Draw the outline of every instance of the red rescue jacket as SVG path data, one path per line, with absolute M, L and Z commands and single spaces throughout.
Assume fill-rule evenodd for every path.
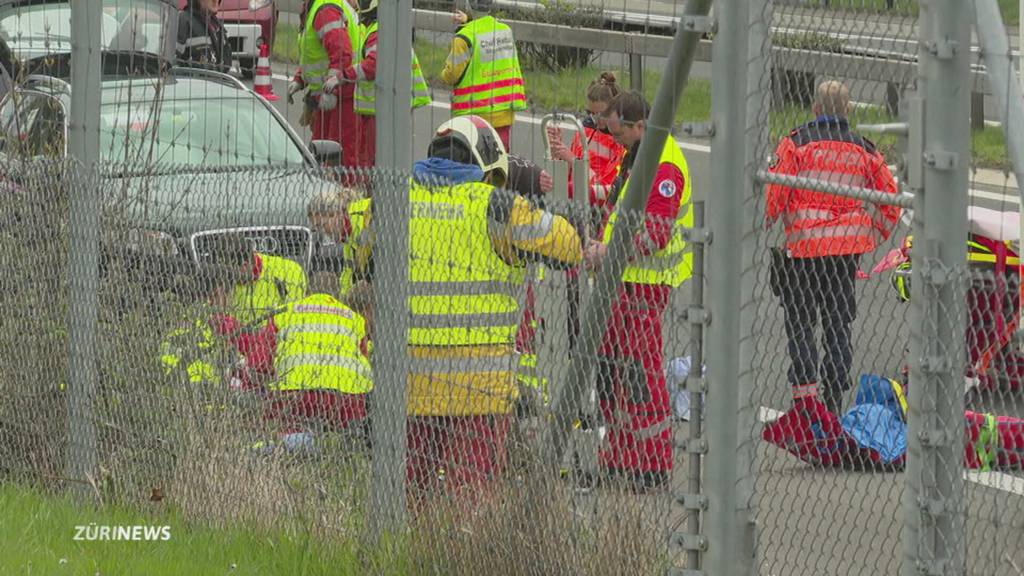
M 821 192 L 770 184 L 766 188 L 766 220 L 770 224 L 781 216 L 784 222 L 787 249 L 791 257 L 800 258 L 861 254 L 873 251 L 880 242 L 888 238 L 900 216 L 900 208 L 893 206 L 879 206 L 858 200 Z M 896 183 L 883 158 L 872 142 L 850 131 L 847 120 L 827 117 L 821 117 L 795 129 L 779 143 L 770 172 L 827 181 L 847 186 L 872 189 L 893 194 L 897 192 Z
M 609 134 L 599 130 L 589 122 L 585 122 L 584 126 L 590 171 L 589 202 L 591 206 L 603 206 L 606 202 L 627 151 Z M 571 144 L 571 153 L 577 158 L 582 158 L 583 148 L 583 140 L 577 131 Z M 570 199 L 573 193 L 570 180 Z

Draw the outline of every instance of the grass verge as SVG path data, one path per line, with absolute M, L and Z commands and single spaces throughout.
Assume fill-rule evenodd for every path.
M 0 486 L 0 505 L 4 518 L 0 525 L 0 574 L 140 574 L 154 575 L 209 574 L 253 575 L 262 574 L 286 574 L 325 575 L 362 573 L 355 549 L 349 542 L 324 544 L 302 533 L 262 532 L 239 526 L 217 529 L 187 524 L 175 513 L 160 511 L 148 514 L 117 508 L 96 509 L 78 505 L 69 500 L 6 484 Z M 150 541 L 75 540 L 76 526 L 136 526 L 169 526 L 170 539 Z
M 583 110 L 584 104 L 584 92 L 589 83 L 599 75 L 601 69 L 590 67 L 553 73 L 545 70 L 523 70 L 531 109 L 538 112 Z M 987 128 L 972 133 L 971 149 L 974 164 L 978 167 L 1004 169 L 1009 166 L 1002 131 L 998 128 Z M 691 79 L 685 89 L 681 105 L 676 114 L 676 122 L 699 122 L 709 120 L 711 111 L 711 86 L 707 79 Z M 438 79 L 447 54 L 447 48 L 419 39 L 415 44 L 416 53 L 428 81 L 435 87 L 443 87 Z M 798 124 L 811 118 L 810 111 L 788 108 L 771 111 L 769 120 L 772 137 L 777 139 Z M 295 26 L 278 24 L 273 57 L 278 62 L 297 62 L 296 38 L 298 33 Z M 853 125 L 893 121 L 880 107 L 866 107 L 856 110 L 851 119 Z M 832 0 L 833 6 L 868 9 L 876 4 L 884 8 L 884 0 Z M 644 79 L 645 95 L 652 101 L 661 76 L 658 72 L 647 71 Z M 877 145 L 892 162 L 895 139 L 889 136 L 877 137 Z M 629 73 L 619 71 L 618 80 L 624 87 L 630 83 Z M 1013 0 L 1012 14 L 1016 14 L 1017 0 Z M 1001 0 L 1005 11 L 1009 6 L 1008 0 Z M 898 6 L 908 6 L 908 1 L 897 1 Z

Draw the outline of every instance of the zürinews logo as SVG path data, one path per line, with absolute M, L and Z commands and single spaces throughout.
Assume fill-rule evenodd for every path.
M 98 525 L 94 523 L 86 525 L 76 525 L 74 529 L 73 540 L 78 541 L 167 541 L 171 539 L 170 526 L 156 526 L 142 525 L 120 526 Z

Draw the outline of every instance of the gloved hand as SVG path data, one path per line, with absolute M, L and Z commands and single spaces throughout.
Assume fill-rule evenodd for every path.
M 338 101 L 338 97 L 332 93 L 325 92 L 320 95 L 318 103 L 318 108 L 321 110 L 328 111 L 336 108 Z
M 304 83 L 300 81 L 296 80 L 292 80 L 289 84 L 287 90 L 287 102 L 290 104 L 294 104 L 294 95 L 300 91 L 304 88 Z
M 325 80 L 322 86 L 322 92 L 325 94 L 333 94 L 337 88 L 340 82 L 340 80 L 337 75 L 329 74 Z

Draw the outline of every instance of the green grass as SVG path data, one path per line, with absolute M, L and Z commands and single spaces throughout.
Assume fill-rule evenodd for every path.
M 601 70 L 595 67 L 555 72 L 525 69 L 523 73 L 531 109 L 538 112 L 561 111 L 581 111 L 585 105 L 584 92 L 589 83 L 598 76 Z M 972 133 L 971 148 L 974 162 L 978 167 L 1005 168 L 1009 166 L 1001 131 L 995 127 Z M 677 122 L 704 121 L 710 119 L 711 103 L 711 87 L 709 81 L 702 79 L 690 79 L 675 118 Z M 415 42 L 416 53 L 429 83 L 438 88 L 443 87 L 437 78 L 443 68 L 448 48 L 423 40 Z M 769 120 L 771 133 L 774 139 L 784 134 L 794 126 L 809 119 L 812 115 L 806 110 L 786 108 L 771 112 Z M 294 61 L 296 30 L 294 26 L 278 24 L 273 57 L 277 61 Z M 880 107 L 870 107 L 856 110 L 850 120 L 855 125 L 893 121 Z M 895 140 L 892 136 L 869 136 L 889 159 L 893 160 Z M 652 101 L 661 76 L 658 72 L 647 71 L 644 78 L 645 95 Z M 884 0 L 832 0 L 833 6 L 842 5 L 862 7 L 884 6 Z M 624 86 L 630 86 L 629 73 L 619 71 L 616 78 Z M 1006 10 L 1012 4 L 1012 14 L 1016 16 L 1017 0 L 999 0 Z M 896 6 L 909 6 L 908 0 L 900 0 Z
M 828 0 L 829 9 L 871 12 L 890 13 L 906 16 L 918 14 L 919 5 L 915 0 L 895 0 L 891 9 L 887 6 L 887 0 Z M 1019 0 L 998 0 L 1005 25 L 1017 24 L 1019 20 Z M 804 0 L 804 5 L 821 7 L 825 5 L 825 0 Z
M 149 576 L 195 574 L 261 575 L 265 574 L 308 575 L 363 574 L 363 569 L 354 546 L 349 543 L 322 544 L 303 534 L 266 534 L 240 527 L 223 530 L 185 524 L 175 514 L 155 509 L 150 515 L 122 509 L 96 509 L 75 504 L 68 500 L 5 484 L 0 484 L 0 551 L 0 575 L 34 574 L 58 575 L 101 574 L 145 574 Z M 92 524 L 99 526 L 170 526 L 170 540 L 164 541 L 74 541 L 76 526 Z

